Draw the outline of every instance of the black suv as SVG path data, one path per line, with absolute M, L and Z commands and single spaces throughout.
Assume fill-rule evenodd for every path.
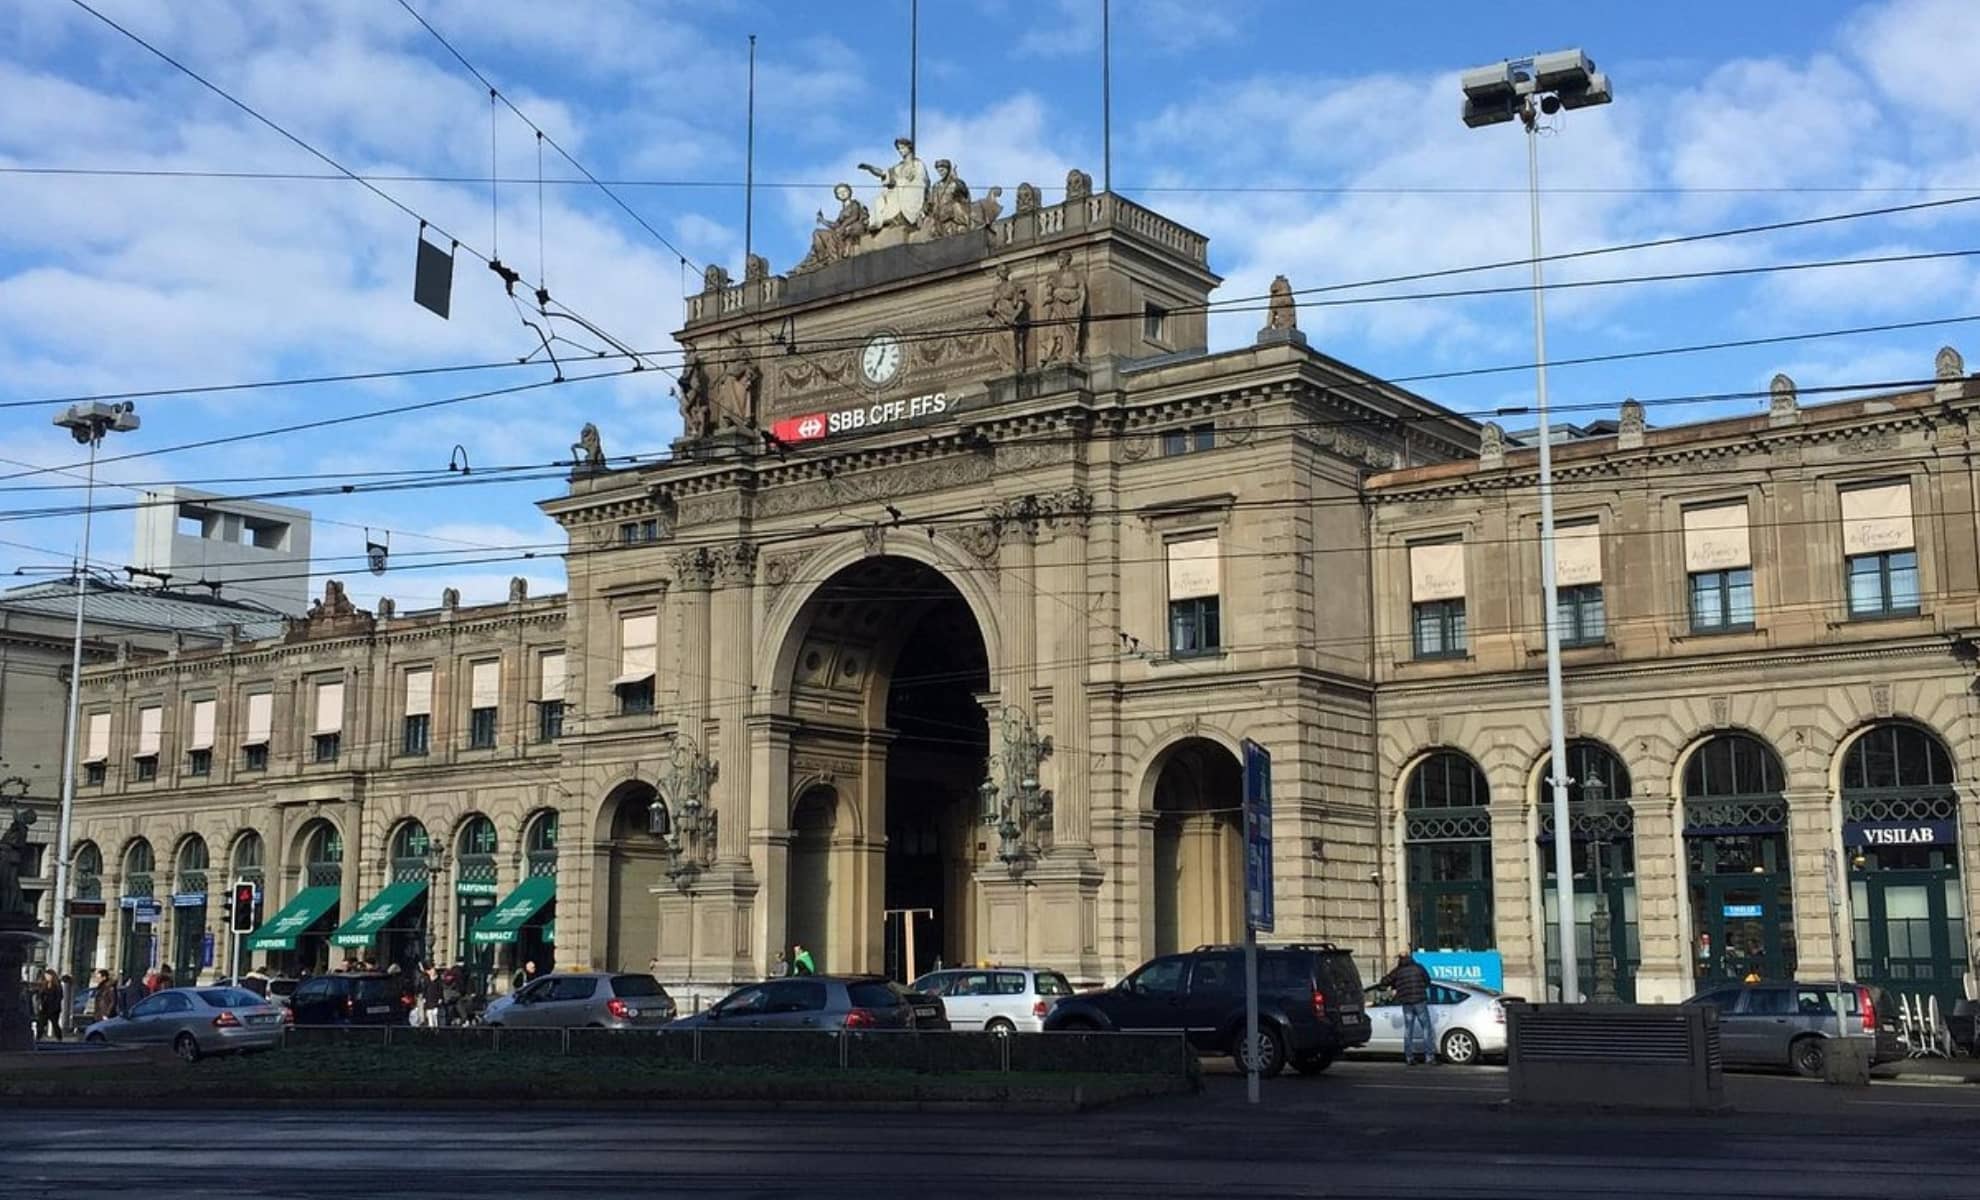
M 315 976 L 298 984 L 289 1002 L 295 1025 L 406 1025 L 412 1005 L 409 983 L 403 976 L 381 973 L 350 973 Z
M 1231 946 L 1204 946 L 1190 952 L 1153 958 L 1110 990 L 1078 994 L 1060 1000 L 1045 1018 L 1046 1031 L 1182 1032 L 1200 1053 L 1231 1054 L 1241 1065 L 1246 1017 L 1243 949 Z M 1276 1076 L 1289 1061 L 1302 1074 L 1324 1071 L 1343 1051 L 1366 1043 L 1370 1035 L 1360 976 L 1350 953 L 1329 943 L 1259 947 L 1260 1074 Z

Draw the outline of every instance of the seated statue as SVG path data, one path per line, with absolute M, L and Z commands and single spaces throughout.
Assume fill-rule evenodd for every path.
M 828 222 L 821 210 L 817 215 L 818 228 L 813 231 L 810 253 L 793 270 L 793 274 L 816 269 L 850 256 L 856 251 L 859 242 L 869 230 L 869 215 L 866 206 L 855 197 L 851 185 L 842 182 L 834 188 L 834 196 L 842 203 L 837 217 Z

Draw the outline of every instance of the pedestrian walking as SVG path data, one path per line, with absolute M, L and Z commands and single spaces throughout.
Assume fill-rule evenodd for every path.
M 34 1024 L 37 1038 L 58 1041 L 62 1041 L 62 989 L 60 979 L 52 969 L 44 969 L 34 987 Z
M 463 1002 L 466 973 L 464 964 L 458 962 L 441 973 L 441 1019 L 443 1024 L 464 1024 Z
M 1404 1056 L 1406 1065 L 1415 1065 L 1419 1045 L 1423 1063 L 1435 1063 L 1435 1050 L 1428 1004 L 1429 973 L 1408 954 L 1399 954 L 1395 965 L 1377 984 L 1392 989 L 1395 1002 L 1403 1008 L 1405 1017 Z
M 815 962 L 809 950 L 801 944 L 796 944 L 793 949 L 792 960 L 792 966 L 795 974 L 808 976 L 816 974 Z
M 445 985 L 440 972 L 435 965 L 429 964 L 425 966 L 421 1000 L 424 1011 L 424 1023 L 427 1028 L 437 1029 L 443 1027 L 445 1012 Z
M 98 968 L 95 972 L 90 1007 L 91 1020 L 104 1020 L 118 1015 L 120 1011 L 118 994 L 110 973 L 105 969 Z
M 511 991 L 519 991 L 537 978 L 539 973 L 539 968 L 534 960 L 527 960 L 515 974 L 511 983 Z

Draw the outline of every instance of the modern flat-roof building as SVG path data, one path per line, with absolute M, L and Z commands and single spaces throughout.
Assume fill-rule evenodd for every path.
M 311 516 L 306 510 L 226 497 L 182 487 L 163 487 L 151 492 L 137 512 L 132 566 L 184 589 L 204 587 L 216 595 L 257 603 L 293 617 L 303 615 L 310 596 Z

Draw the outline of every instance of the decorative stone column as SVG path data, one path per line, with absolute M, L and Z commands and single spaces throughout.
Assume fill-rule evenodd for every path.
M 1828 852 L 1833 849 L 1837 857 L 1838 919 L 1844 975 L 1854 974 L 1846 864 L 1841 859 L 1841 838 L 1837 799 L 1827 787 L 1791 786 L 1784 794 L 1787 810 L 1787 840 L 1796 949 L 1796 977 L 1833 978 L 1836 944 L 1831 934 L 1827 874 Z M 1790 777 L 1795 785 L 1805 782 L 1800 778 Z
M 675 723 L 678 733 L 705 747 L 707 723 L 710 719 L 711 593 L 716 564 L 706 547 L 677 552 L 672 559 L 676 587 L 682 592 L 682 628 L 677 663 L 680 690 L 679 707 Z
M 709 643 L 712 666 L 707 675 L 708 705 L 717 727 L 714 736 L 719 752 L 702 743 L 704 749 L 720 766 L 712 793 L 720 816 L 717 827 L 718 863 L 746 866 L 750 812 L 752 762 L 745 720 L 749 711 L 755 644 L 752 599 L 758 551 L 753 543 L 738 541 L 715 547 L 710 552 L 715 574 Z
M 1651 787 L 1632 797 L 1635 882 L 1637 896 L 1640 957 L 1636 982 L 1637 1000 L 1643 1003 L 1673 1003 L 1691 993 L 1691 964 L 1687 952 L 1690 943 L 1683 892 L 1686 886 L 1685 851 L 1679 802 Z
M 1535 897 L 1544 875 L 1536 872 L 1537 832 L 1530 822 L 1531 809 L 1518 800 L 1491 803 L 1491 856 L 1495 947 L 1501 952 L 1507 990 L 1537 1000 L 1547 997 L 1544 954 L 1544 902 L 1536 906 Z
M 1053 703 L 1051 721 L 1055 750 L 1052 854 L 1056 857 L 1093 858 L 1090 818 L 1090 753 L 1085 744 L 1091 736 L 1087 684 L 1090 630 L 1085 615 L 1087 596 L 1087 533 L 1093 498 L 1085 489 L 1074 487 L 1045 498 L 1039 503 L 1046 515 L 1045 534 L 1048 540 L 1044 590 L 1064 603 L 1054 615 L 1055 636 L 1049 638 Z

